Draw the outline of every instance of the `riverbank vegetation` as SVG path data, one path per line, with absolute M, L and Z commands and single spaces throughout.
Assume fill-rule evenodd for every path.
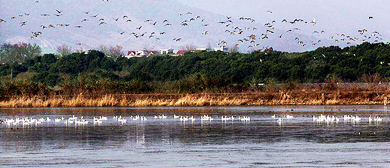
M 50 97 L 46 96 L 23 97 L 17 96 L 6 100 L 0 101 L 0 107 L 16 108 L 19 107 L 129 107 L 152 106 L 241 106 L 278 105 L 378 105 L 387 104 L 390 92 L 366 91 L 318 91 L 295 90 L 286 92 L 258 92 L 236 93 L 211 93 L 189 94 L 147 94 L 105 95 L 84 96 L 83 94 L 71 97 L 63 96 L 54 96 Z
M 138 58 L 129 58 L 114 56 L 106 52 L 91 50 L 87 52 L 65 52 L 61 55 L 49 54 L 41 55 L 39 46 L 27 44 L 5 44 L 0 47 L 0 80 L 0 107 L 12 107 L 24 102 L 28 104 L 19 106 L 82 106 L 122 106 L 155 105 L 159 104 L 172 106 L 183 105 L 243 105 L 284 104 L 283 95 L 289 97 L 287 104 L 331 104 L 382 103 L 387 96 L 388 82 L 390 75 L 390 45 L 382 43 L 364 43 L 357 46 L 348 47 L 343 49 L 334 46 L 319 48 L 317 50 L 300 53 L 290 53 L 274 51 L 246 53 L 206 52 L 189 52 L 179 57 L 160 55 Z M 242 93 L 246 95 L 276 95 L 269 97 L 241 97 Z M 177 95 L 172 98 L 163 96 L 157 99 L 152 95 Z M 125 95 L 147 94 L 147 97 L 130 97 Z M 80 101 L 80 94 L 89 102 L 71 103 Z M 301 97 L 307 92 L 316 96 Z M 347 97 L 349 99 L 342 102 L 340 100 Z M 112 99 L 111 103 L 101 103 Z M 223 93 L 230 96 L 218 96 Z M 32 102 L 42 102 L 37 105 Z M 191 102 L 206 102 L 204 103 L 189 103 Z M 155 104 L 151 102 L 160 102 Z

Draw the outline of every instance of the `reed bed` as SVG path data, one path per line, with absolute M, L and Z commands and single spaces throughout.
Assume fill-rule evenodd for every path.
M 246 106 L 269 105 L 349 105 L 363 104 L 367 105 L 380 104 L 387 104 L 387 99 L 390 95 L 387 91 L 379 92 L 375 91 L 357 92 L 342 91 L 324 92 L 320 91 L 316 92 L 310 91 L 289 91 L 287 92 L 263 92 L 259 93 L 255 92 L 251 93 L 209 93 L 178 95 L 151 94 L 133 95 L 119 95 L 85 96 L 81 94 L 71 97 L 64 97 L 60 96 L 52 97 L 29 97 L 25 96 L 17 97 L 13 97 L 6 100 L 0 101 L 0 107 L 5 108 L 38 107 L 133 107 L 156 106 Z

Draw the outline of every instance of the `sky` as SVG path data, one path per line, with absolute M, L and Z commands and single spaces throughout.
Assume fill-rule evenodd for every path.
M 281 19 L 286 18 L 297 18 L 316 19 L 318 23 L 317 26 L 323 29 L 334 32 L 338 32 L 342 31 L 347 32 L 356 32 L 357 29 L 368 28 L 374 29 L 382 32 L 382 34 L 390 35 L 390 22 L 389 18 L 390 12 L 389 8 L 390 4 L 390 0 L 238 0 L 177 0 L 186 5 L 229 16 L 246 16 L 255 18 L 257 20 Z M 368 16 L 373 16 L 375 20 L 368 20 Z M 266 13 L 268 10 L 272 11 L 272 14 Z
M 361 37 L 357 31 L 363 29 L 367 29 L 369 33 L 376 31 L 380 32 L 384 42 L 388 42 L 390 38 L 390 12 L 388 8 L 390 0 L 252 0 L 111 0 L 107 2 L 99 0 L 39 0 L 39 4 L 34 2 L 37 0 L 20 0 L 16 1 L 0 0 L 0 19 L 5 18 L 7 22 L 0 23 L 0 42 L 8 42 L 12 43 L 23 42 L 36 43 L 50 49 L 63 44 L 74 46 L 80 44 L 85 49 L 92 49 L 104 45 L 120 45 L 129 50 L 135 50 L 145 48 L 177 48 L 189 44 L 193 44 L 199 47 L 205 47 L 210 43 L 215 47 L 215 43 L 225 39 L 231 46 L 236 44 L 238 39 L 242 39 L 256 33 L 258 47 L 273 46 L 278 50 L 285 51 L 305 51 L 314 49 L 320 46 L 326 46 L 336 44 L 328 37 L 340 34 L 345 34 L 355 37 Z M 233 27 L 239 26 L 241 29 L 257 27 L 258 31 L 247 31 L 239 37 L 234 37 L 226 33 L 224 29 L 234 30 L 216 22 L 227 21 L 226 16 L 231 16 L 234 22 Z M 267 31 L 263 24 L 273 22 L 275 34 L 268 33 L 269 40 L 258 40 L 260 36 Z M 317 20 L 315 25 L 299 23 L 295 24 L 282 23 L 283 18 L 291 21 L 298 18 L 307 21 Z M 41 29 L 41 25 L 57 24 L 59 23 L 68 23 L 72 26 L 65 28 L 61 27 Z M 182 20 L 187 20 L 198 15 L 202 18 L 190 23 L 190 26 L 181 27 Z M 153 35 L 162 39 L 157 41 L 152 38 L 148 38 L 151 32 L 167 32 L 163 36 Z M 38 38 L 30 39 L 32 30 L 44 32 Z M 239 21 L 239 17 L 252 17 L 256 22 Z M 132 32 L 139 34 L 146 33 L 145 37 L 135 39 L 130 33 Z M 144 20 L 149 19 L 159 22 L 155 27 L 151 25 Z M 30 12 L 31 16 L 18 17 L 13 20 L 9 18 Z M 167 18 L 173 26 L 164 26 L 161 22 Z M 99 26 L 99 18 L 105 18 L 106 25 Z M 306 43 L 306 47 L 301 47 L 297 42 L 296 38 Z M 318 40 L 322 40 L 322 44 L 314 46 L 308 45 Z M 56 9 L 63 11 L 61 17 L 55 17 Z M 246 43 L 245 45 L 240 45 L 240 49 L 246 50 L 248 46 L 253 44 Z M 324 31 L 327 33 L 319 35 L 313 34 L 313 31 Z M 178 16 L 178 12 L 184 14 L 189 11 L 194 13 L 190 15 Z M 128 15 L 132 22 L 127 22 L 121 16 Z M 302 29 L 291 33 L 286 33 L 286 31 L 295 28 Z M 49 17 L 41 17 L 44 12 L 52 15 Z M 27 25 L 20 27 L 22 21 L 27 21 Z M 171 39 L 182 37 L 180 41 L 176 42 Z M 76 25 L 83 25 L 82 29 L 75 28 Z M 116 23 L 112 18 L 121 18 Z M 277 39 L 279 34 L 283 34 L 283 38 Z M 90 16 L 98 14 L 97 19 Z M 83 19 L 87 19 L 87 22 L 79 22 Z M 202 27 L 207 23 L 211 25 L 207 27 Z M 208 35 L 203 35 L 204 31 L 208 31 Z M 142 25 L 142 30 L 135 29 Z M 90 10 L 90 14 L 83 13 Z M 368 19 L 369 15 L 375 19 Z M 199 21 L 205 18 L 205 22 Z M 118 33 L 126 32 L 122 35 Z

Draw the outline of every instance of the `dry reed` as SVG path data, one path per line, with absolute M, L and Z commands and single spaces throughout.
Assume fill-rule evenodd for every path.
M 37 97 L 17 97 L 2 101 L 0 101 L 0 107 L 7 108 L 32 107 L 130 107 L 153 106 L 238 106 L 249 105 L 253 106 L 258 105 L 327 105 L 350 104 L 384 104 L 390 94 L 386 92 L 380 93 L 376 92 L 360 92 L 336 91 L 324 93 L 323 91 L 310 91 L 306 92 L 300 91 L 291 92 L 286 92 L 246 93 L 226 93 L 222 94 L 214 93 L 205 94 L 169 95 L 162 95 L 156 96 L 156 94 L 144 95 L 136 95 L 128 96 L 124 95 L 120 96 L 116 95 L 104 95 L 92 98 L 80 94 L 76 96 L 68 98 L 58 97 L 41 98 Z

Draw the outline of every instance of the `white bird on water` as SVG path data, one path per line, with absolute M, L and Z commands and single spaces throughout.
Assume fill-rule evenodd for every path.
M 241 121 L 246 121 L 244 122 L 249 121 L 251 120 L 250 117 L 242 116 L 244 117 L 240 117 Z
M 181 116 L 180 119 L 180 121 L 184 121 L 185 122 L 189 120 L 189 119 L 190 118 L 186 117 Z
M 93 123 L 96 124 L 101 124 L 102 122 L 101 118 L 95 118 L 94 116 Z
M 193 123 L 196 119 L 194 116 L 191 116 L 190 119 Z
M 279 125 L 281 125 L 283 121 L 282 117 L 281 119 L 280 117 L 277 121 Z
M 291 119 L 295 117 L 288 115 L 286 117 L 287 119 Z
M 378 116 L 373 119 L 375 120 L 373 121 L 380 122 L 384 120 L 380 117 Z

